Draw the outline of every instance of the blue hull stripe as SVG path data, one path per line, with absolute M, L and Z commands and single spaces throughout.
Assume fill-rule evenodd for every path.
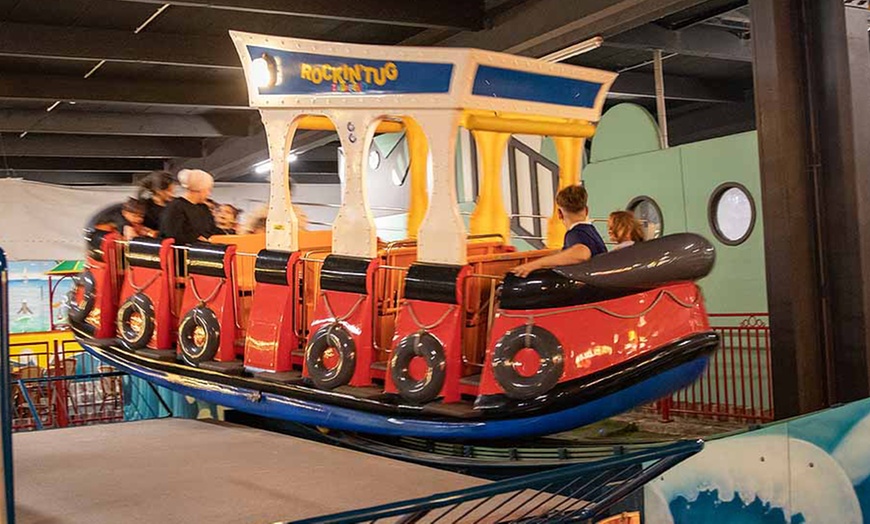
M 480 421 L 439 421 L 394 417 L 315 402 L 299 400 L 249 389 L 230 386 L 151 369 L 119 358 L 96 347 L 82 343 L 83 347 L 94 356 L 120 369 L 158 385 L 212 403 L 262 416 L 343 430 L 394 436 L 413 436 L 435 439 L 484 439 L 517 438 L 557 433 L 589 424 L 626 411 L 636 406 L 649 403 L 690 384 L 702 374 L 710 357 L 703 356 L 620 391 L 593 401 L 557 412 L 523 418 Z

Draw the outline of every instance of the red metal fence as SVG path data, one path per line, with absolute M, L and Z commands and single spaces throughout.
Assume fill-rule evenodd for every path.
M 770 331 L 767 313 L 710 314 L 711 327 L 722 337 L 720 347 L 712 358 L 705 374 L 692 385 L 657 403 L 662 416 L 666 419 L 672 414 L 681 414 L 723 420 L 737 420 L 751 422 L 762 422 L 773 420 L 770 344 Z

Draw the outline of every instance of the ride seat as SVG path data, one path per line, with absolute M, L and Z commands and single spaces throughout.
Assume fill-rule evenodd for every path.
M 173 348 L 176 323 L 173 305 L 175 294 L 173 289 L 174 275 L 173 239 L 162 240 L 142 237 L 128 241 L 125 258 L 127 264 L 126 277 L 122 288 L 118 322 L 119 336 L 130 349 L 141 349 L 145 347 L 163 350 Z M 130 325 L 131 315 L 135 312 L 142 316 L 140 320 L 142 327 L 138 330 Z
M 220 362 L 228 362 L 234 360 L 237 352 L 242 353 L 241 346 L 237 351 L 235 342 L 238 337 L 236 307 L 237 301 L 234 277 L 234 263 L 236 248 L 232 245 L 218 245 L 207 243 L 196 243 L 187 247 L 187 284 L 185 289 L 182 310 L 185 314 L 179 325 L 179 353 L 189 363 L 196 365 L 213 359 Z

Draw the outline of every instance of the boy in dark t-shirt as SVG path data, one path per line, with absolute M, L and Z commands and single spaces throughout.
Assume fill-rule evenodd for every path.
M 564 188 L 557 194 L 556 201 L 559 217 L 568 230 L 565 235 L 563 247 L 561 252 L 532 261 L 514 268 L 511 272 L 521 277 L 525 277 L 534 270 L 554 267 L 571 265 L 587 261 L 592 257 L 607 251 L 603 240 L 588 218 L 588 194 L 584 187 L 577 185 Z

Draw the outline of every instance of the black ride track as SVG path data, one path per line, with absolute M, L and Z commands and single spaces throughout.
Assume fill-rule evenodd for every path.
M 549 394 L 525 401 L 518 401 L 499 395 L 479 398 L 474 409 L 468 402 L 466 411 L 452 410 L 448 415 L 438 401 L 420 406 L 406 404 L 396 395 L 386 394 L 365 398 L 361 398 L 343 392 L 319 390 L 305 384 L 305 379 L 292 383 L 278 383 L 245 376 L 233 376 L 205 369 L 192 367 L 179 363 L 156 360 L 123 350 L 118 339 L 93 339 L 85 334 L 79 324 L 72 327 L 77 339 L 84 344 L 98 347 L 116 358 L 149 368 L 190 378 L 287 397 L 398 417 L 413 417 L 422 419 L 467 421 L 505 419 L 549 413 L 594 400 L 641 382 L 663 372 L 706 355 L 715 350 L 719 342 L 719 336 L 712 332 L 699 333 L 666 345 L 657 350 L 581 378 L 558 384 Z

